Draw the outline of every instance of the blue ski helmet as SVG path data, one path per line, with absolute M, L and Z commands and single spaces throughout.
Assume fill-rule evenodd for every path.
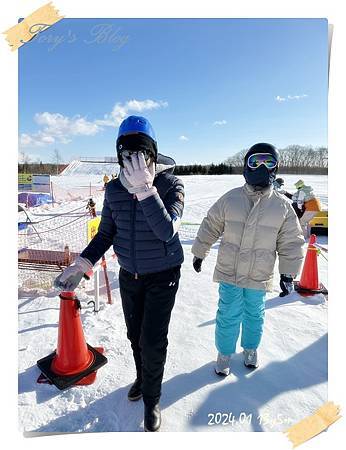
M 122 153 L 123 149 L 138 151 L 142 149 L 151 152 L 155 162 L 157 159 L 157 143 L 155 133 L 152 126 L 148 120 L 141 116 L 130 116 L 123 120 L 120 126 L 116 143 L 117 155 L 120 166 L 123 166 Z

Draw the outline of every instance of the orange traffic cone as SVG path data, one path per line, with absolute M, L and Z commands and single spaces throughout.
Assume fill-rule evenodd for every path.
M 73 385 L 82 385 L 94 383 L 96 376 L 96 371 L 105 364 L 107 363 L 107 358 L 103 354 L 103 348 L 94 348 L 87 344 L 85 340 L 80 315 L 80 305 L 79 301 L 73 292 L 62 292 L 60 295 L 60 309 L 57 351 L 38 361 L 37 364 L 46 378 L 57 387 L 60 389 L 64 389 Z
M 314 245 L 316 242 L 316 235 L 312 234 L 310 237 L 301 277 L 299 282 L 295 284 L 296 290 L 301 294 L 305 296 L 313 295 L 319 293 L 327 294 L 325 287 L 319 282 L 318 271 L 318 265 L 317 258 L 319 249 Z

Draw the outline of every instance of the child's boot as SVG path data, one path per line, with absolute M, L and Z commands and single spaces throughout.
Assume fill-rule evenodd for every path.
M 224 355 L 220 353 L 218 353 L 217 360 L 215 367 L 215 373 L 220 376 L 228 376 L 230 373 L 230 363 L 231 355 Z
M 244 352 L 244 363 L 246 367 L 255 369 L 256 368 L 257 368 L 259 364 L 258 363 L 257 350 L 255 349 L 244 349 L 243 354 Z

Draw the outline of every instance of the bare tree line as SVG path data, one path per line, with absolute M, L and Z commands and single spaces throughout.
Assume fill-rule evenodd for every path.
M 304 174 L 327 174 L 328 170 L 328 151 L 327 147 L 318 147 L 295 145 L 290 145 L 282 149 L 278 149 L 280 154 L 280 162 L 279 173 Z M 242 172 L 244 161 L 244 157 L 248 149 L 243 149 L 227 159 L 221 164 L 198 165 L 196 164 L 192 165 L 176 166 L 176 175 L 197 174 L 238 174 Z M 59 150 L 55 149 L 51 155 L 52 164 L 43 164 L 40 160 L 33 162 L 25 152 L 20 152 L 20 160 L 18 165 L 19 173 L 53 173 L 53 167 L 57 175 L 67 164 L 61 164 L 62 158 Z
M 290 145 L 282 149 L 279 149 L 280 159 L 280 172 L 289 173 L 315 173 L 326 174 L 328 169 L 328 151 L 327 147 L 318 147 L 295 145 Z M 248 149 L 243 149 L 234 155 L 226 159 L 225 163 L 230 165 L 235 169 L 234 173 L 238 172 L 238 170 L 242 168 L 244 163 L 244 157 Z
M 51 157 L 52 163 L 42 163 L 41 159 L 37 157 L 34 162 L 31 157 L 23 151 L 20 151 L 19 155 L 18 164 L 18 173 L 31 173 L 42 174 L 40 173 L 53 174 L 55 170 L 57 176 L 68 164 L 62 164 L 63 159 L 59 150 L 55 148 L 51 153 Z

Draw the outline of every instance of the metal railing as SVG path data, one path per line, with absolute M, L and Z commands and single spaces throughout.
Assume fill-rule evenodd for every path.
M 118 161 L 117 157 L 112 156 L 96 157 L 82 157 L 82 156 L 78 159 L 82 162 L 101 163 L 118 163 Z

